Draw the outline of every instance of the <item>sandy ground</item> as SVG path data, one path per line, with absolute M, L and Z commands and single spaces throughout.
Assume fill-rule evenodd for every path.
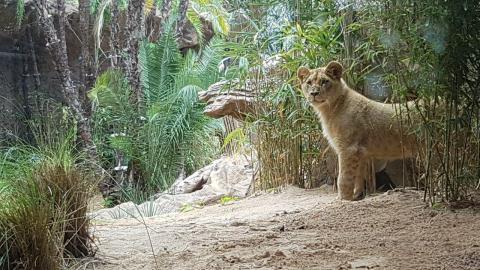
M 88 269 L 111 270 L 128 269 L 328 269 L 480 269 L 480 211 L 474 209 L 458 210 L 433 210 L 424 206 L 421 193 L 414 191 L 396 191 L 372 196 L 358 202 L 342 202 L 335 200 L 335 195 L 327 191 L 289 188 L 283 192 L 248 198 L 228 205 L 214 205 L 184 213 L 171 214 L 147 219 L 144 224 L 136 220 L 96 221 L 96 232 L 99 248 L 95 263 L 90 265 Z

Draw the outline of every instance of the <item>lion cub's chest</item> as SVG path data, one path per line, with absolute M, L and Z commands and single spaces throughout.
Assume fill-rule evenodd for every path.
M 341 134 L 339 134 L 340 129 L 338 123 L 336 123 L 330 119 L 329 119 L 321 114 L 323 113 L 317 111 L 320 121 L 322 125 L 322 131 L 324 136 L 327 140 L 328 141 L 330 146 L 338 153 L 339 148 L 341 148 L 341 146 L 339 140 L 338 140 Z

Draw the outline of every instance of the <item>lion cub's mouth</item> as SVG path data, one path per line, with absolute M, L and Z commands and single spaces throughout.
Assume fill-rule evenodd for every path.
M 325 101 L 327 100 L 323 99 L 314 98 L 312 101 L 312 102 L 317 104 L 321 104 L 325 103 Z
M 311 103 L 320 104 L 325 103 L 326 99 L 321 99 L 317 97 L 310 97 L 312 96 L 308 97 L 308 99 Z

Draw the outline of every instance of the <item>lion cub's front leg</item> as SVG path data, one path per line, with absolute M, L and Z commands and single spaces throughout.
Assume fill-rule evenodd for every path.
M 339 198 L 346 200 L 356 200 L 360 199 L 364 196 L 365 182 L 364 175 L 366 163 L 363 157 L 359 155 L 355 154 L 344 154 L 339 156 L 339 167 L 338 188 Z

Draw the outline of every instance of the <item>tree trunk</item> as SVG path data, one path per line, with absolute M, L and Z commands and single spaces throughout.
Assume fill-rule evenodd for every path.
M 157 2 L 153 0 L 153 7 L 151 7 L 151 9 L 148 13 L 145 19 L 146 35 L 148 41 L 153 43 L 157 41 L 159 36 L 158 29 L 156 22 L 156 18 Z
M 189 0 L 181 0 L 179 7 L 179 16 L 177 22 L 177 27 L 176 32 L 177 36 L 181 36 L 183 32 L 186 23 L 187 17 L 187 13 L 189 5 Z
M 145 36 L 145 22 L 144 5 L 145 0 L 138 0 L 134 1 L 130 1 L 128 6 L 127 15 L 127 22 L 125 28 L 125 43 L 124 47 L 127 57 L 124 62 L 124 67 L 123 67 L 134 93 L 135 101 L 140 105 L 143 98 L 143 94 L 141 90 L 140 81 L 140 72 L 138 60 L 139 49 L 140 47 L 140 42 Z
M 118 1 L 112 1 L 111 6 L 111 15 L 112 15 L 111 19 L 110 28 L 110 48 L 111 52 L 110 55 L 111 67 L 113 68 L 118 66 L 119 62 L 120 45 L 119 42 L 120 38 L 119 33 L 120 33 L 119 24 L 119 17 L 120 15 L 119 10 Z
M 34 2 L 38 15 L 41 27 L 46 36 L 47 41 L 46 46 L 53 59 L 54 64 L 59 78 L 64 97 L 77 123 L 77 127 L 79 136 L 90 159 L 94 161 L 98 160 L 96 149 L 92 139 L 90 124 L 89 119 L 85 117 L 85 112 L 79 99 L 79 95 L 71 77 L 71 73 L 68 60 L 65 31 L 66 18 L 65 11 L 65 0 L 57 0 L 58 18 L 58 29 L 55 28 L 53 17 L 48 11 L 46 1 L 38 1 Z M 100 186 L 102 192 L 105 190 L 103 186 Z
M 80 101 L 82 104 L 85 111 L 88 115 L 91 109 L 88 100 L 87 95 L 87 91 L 91 89 L 94 83 L 95 76 L 93 74 L 90 50 L 90 0 L 79 0 L 79 33 L 81 41 L 80 68 L 80 74 L 79 97 Z

